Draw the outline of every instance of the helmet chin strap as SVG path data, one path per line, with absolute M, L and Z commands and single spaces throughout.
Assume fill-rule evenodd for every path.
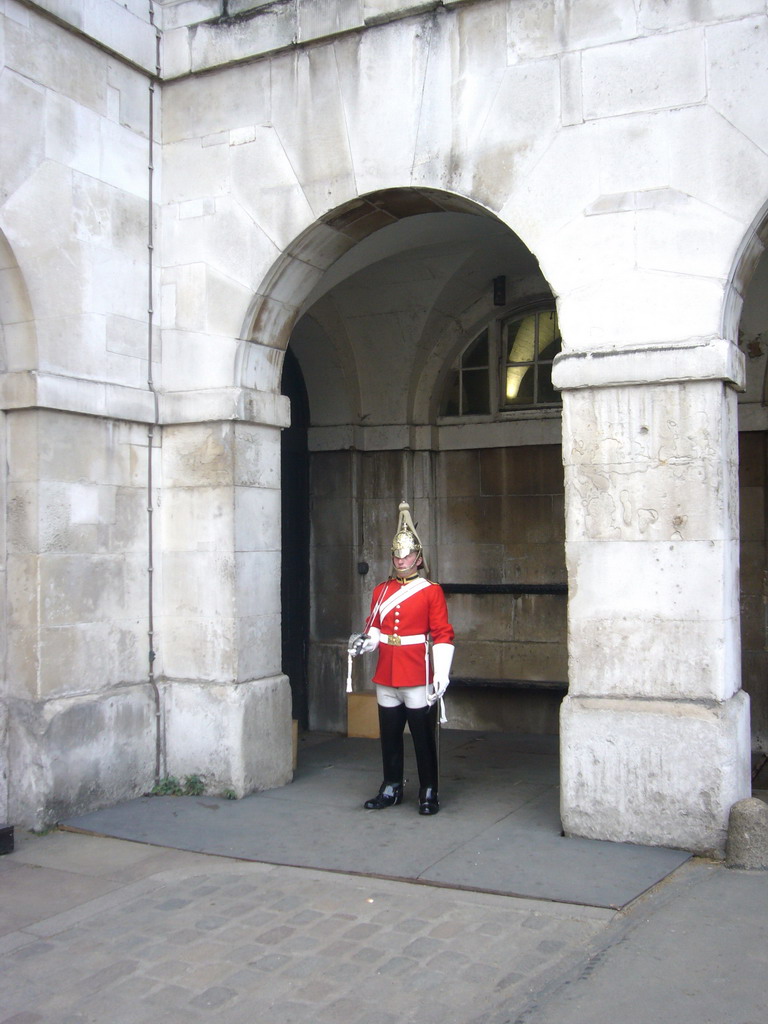
M 413 574 L 417 569 L 417 564 L 421 557 L 418 552 L 414 552 L 413 560 L 410 565 L 399 569 L 394 564 L 394 555 L 393 558 L 393 566 L 395 573 L 398 577 L 403 577 Z

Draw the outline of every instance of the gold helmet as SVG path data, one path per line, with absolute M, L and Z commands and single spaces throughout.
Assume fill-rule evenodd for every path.
M 402 501 L 399 506 L 399 517 L 397 529 L 392 544 L 392 557 L 404 558 L 413 553 L 422 556 L 423 566 L 426 571 L 426 563 L 421 542 L 410 514 L 410 508 L 408 502 Z

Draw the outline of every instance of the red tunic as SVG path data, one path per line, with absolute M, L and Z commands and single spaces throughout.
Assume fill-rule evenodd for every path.
M 381 629 L 382 637 L 378 650 L 378 661 L 372 681 L 377 684 L 399 687 L 424 685 L 431 680 L 431 669 L 425 664 L 426 642 L 398 646 L 389 644 L 383 636 L 404 637 L 428 633 L 433 643 L 452 643 L 455 634 L 449 622 L 445 597 L 441 586 L 430 581 L 417 580 L 416 583 L 429 583 L 424 588 L 408 596 L 408 592 L 414 581 L 404 584 L 397 580 L 388 580 L 374 588 L 371 605 L 372 617 L 367 626 Z M 382 616 L 379 609 L 381 597 L 383 603 L 402 589 L 404 598 Z

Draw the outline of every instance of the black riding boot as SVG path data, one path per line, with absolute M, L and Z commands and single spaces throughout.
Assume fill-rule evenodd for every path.
M 368 809 L 382 809 L 401 803 L 403 791 L 403 769 L 404 761 L 403 734 L 406 718 L 406 708 L 401 704 L 395 707 L 386 707 L 378 706 L 383 772 L 384 780 L 376 797 L 365 802 L 364 807 Z
M 419 813 L 423 815 L 433 815 L 439 812 L 438 791 L 438 763 L 435 732 L 436 724 L 435 708 L 426 706 L 422 708 L 407 709 L 407 720 L 413 740 L 420 785 L 419 796 Z

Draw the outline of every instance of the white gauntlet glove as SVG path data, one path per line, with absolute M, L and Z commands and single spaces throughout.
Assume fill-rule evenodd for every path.
M 380 629 L 371 626 L 367 634 L 353 634 L 350 638 L 348 645 L 348 653 L 353 657 L 374 651 L 379 647 Z
M 428 688 L 427 701 L 430 706 L 443 697 L 449 685 L 450 680 L 449 676 L 454 653 L 454 645 L 444 643 L 432 645 L 433 678 L 432 683 Z

